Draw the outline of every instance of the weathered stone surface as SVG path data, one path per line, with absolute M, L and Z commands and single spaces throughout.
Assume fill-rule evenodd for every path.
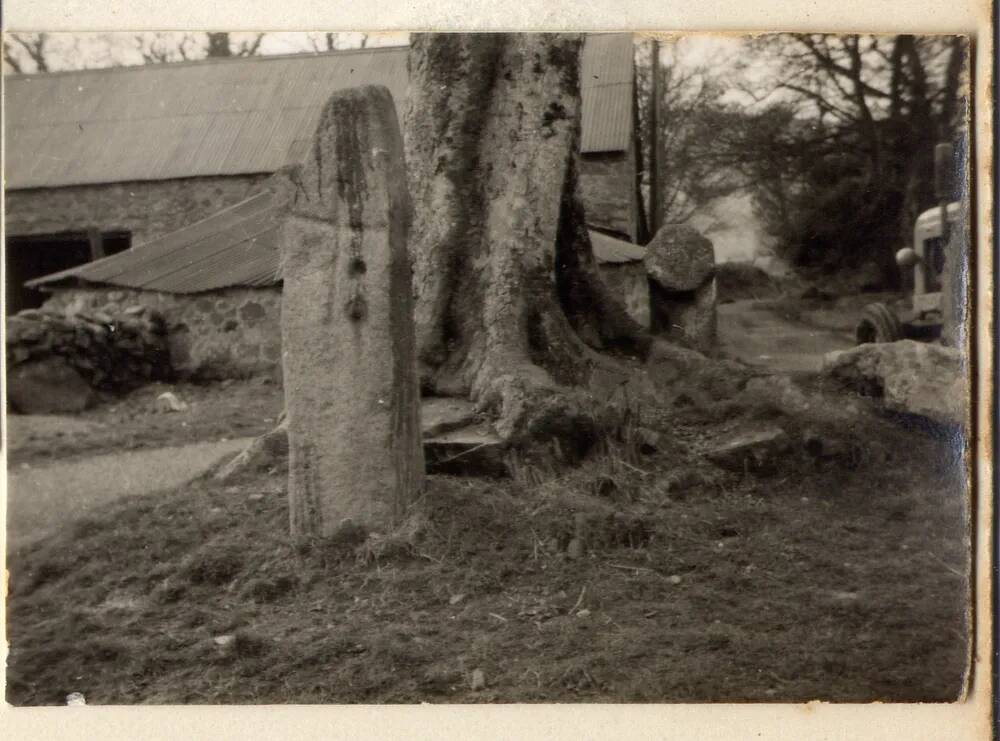
M 711 241 L 690 226 L 682 224 L 667 224 L 660 229 L 646 247 L 645 261 L 647 273 L 651 279 L 664 289 L 671 292 L 684 291 L 693 291 L 701 286 L 714 275 L 715 265 L 714 249 Z
M 281 228 L 283 290 L 282 327 L 284 380 L 289 442 L 289 494 L 292 534 L 332 534 L 346 522 L 379 529 L 402 516 L 402 509 L 423 485 L 424 462 L 420 434 L 420 413 L 412 318 L 411 277 L 407 248 L 410 207 L 401 138 L 393 102 L 387 88 L 365 87 L 335 93 L 324 108 L 311 151 L 304 164 L 288 172 L 288 189 L 292 199 Z
M 580 158 L 579 189 L 586 208 L 588 224 L 624 235 L 634 241 L 638 231 L 637 215 L 633 196 L 635 185 L 634 165 L 625 152 L 595 152 L 582 154 Z
M 465 427 L 475 425 L 478 421 L 474 406 L 468 399 L 449 397 L 432 397 L 421 400 L 421 420 L 424 437 L 433 437 Z
M 421 415 L 423 446 L 427 472 L 441 474 L 501 477 L 508 475 L 507 456 L 509 448 L 492 429 L 489 423 L 478 418 L 471 403 L 464 399 L 442 398 L 423 399 Z M 288 458 L 289 449 L 286 418 L 273 430 L 257 438 L 243 451 L 218 467 L 214 477 L 220 480 L 229 480 L 244 471 L 259 471 L 285 464 Z
M 707 457 L 718 466 L 737 472 L 747 471 L 757 473 L 768 473 L 776 469 L 778 457 L 789 448 L 789 438 L 781 428 L 769 427 L 762 429 L 738 431 L 719 441 L 707 452 Z
M 651 309 L 651 328 L 656 333 L 702 352 L 709 352 L 717 343 L 717 297 L 716 282 L 713 277 L 694 291 L 672 294 L 654 285 L 650 293 Z
M 653 332 L 704 352 L 710 350 L 716 343 L 717 319 L 716 315 L 717 297 L 714 250 L 711 241 L 689 226 L 672 224 L 663 226 L 646 247 L 645 268 L 650 281 L 650 327 Z
M 510 474 L 507 464 L 508 445 L 494 432 L 485 425 L 477 427 L 467 427 L 424 439 L 424 453 L 426 457 L 427 471 L 431 473 L 469 476 L 504 477 Z
M 865 344 L 849 350 L 827 354 L 824 359 L 823 373 L 845 387 L 865 395 L 880 398 L 886 409 L 925 417 L 941 424 L 952 425 L 965 424 L 967 420 L 969 386 L 959 350 L 939 345 L 908 340 L 889 343 Z
M 7 390 L 9 401 L 14 409 L 23 414 L 49 414 L 76 413 L 84 410 L 95 401 L 94 391 L 84 379 L 65 359 L 53 356 L 40 360 L 29 361 L 16 366 L 9 371 L 7 378 Z
M 8 190 L 5 196 L 6 233 L 18 235 L 45 234 L 86 230 L 95 224 L 95 214 L 101 214 L 100 223 L 130 232 L 133 244 L 139 244 L 209 216 L 244 199 L 258 187 L 267 175 L 256 174 L 182 178 L 163 180 Z
M 866 414 L 871 414 L 870 408 L 860 400 L 845 397 L 841 394 L 832 391 L 824 392 L 814 389 L 805 390 L 787 375 L 770 375 L 750 379 L 735 401 L 738 406 L 761 412 L 775 409 L 788 416 L 803 418 L 833 426 L 849 426 L 864 420 Z
M 474 405 L 466 399 L 447 397 L 432 397 L 421 400 L 421 417 L 424 452 L 428 473 L 441 474 L 503 477 L 507 474 L 506 459 L 508 448 L 485 419 L 476 413 Z
M 154 312 L 145 310 L 137 313 L 93 314 L 67 312 L 27 310 L 7 318 L 5 341 L 8 371 L 12 373 L 18 366 L 57 357 L 76 371 L 91 387 L 111 391 L 124 391 L 152 380 L 166 380 L 173 374 L 168 355 L 162 318 Z
M 93 315 L 106 312 L 114 302 L 124 308 L 123 315 L 129 317 L 148 312 L 161 316 L 167 331 L 166 339 L 171 366 L 178 376 L 185 378 L 210 379 L 242 378 L 253 375 L 281 376 L 280 300 L 280 288 L 276 286 L 234 287 L 214 291 L 210 294 L 175 294 L 135 289 L 112 290 L 104 287 L 73 287 L 57 290 L 44 306 L 47 311 L 69 314 Z
M 162 412 L 182 412 L 188 409 L 187 403 L 178 398 L 173 392 L 164 392 L 157 397 L 156 402 L 156 410 Z

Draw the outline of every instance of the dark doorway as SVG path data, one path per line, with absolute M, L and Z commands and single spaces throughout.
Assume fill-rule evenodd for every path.
M 130 248 L 131 233 L 122 231 L 100 233 L 95 231 L 25 236 L 11 236 L 6 239 L 6 310 L 8 315 L 24 309 L 37 308 L 44 302 L 47 295 L 38 290 L 25 287 L 26 281 L 76 266 Z

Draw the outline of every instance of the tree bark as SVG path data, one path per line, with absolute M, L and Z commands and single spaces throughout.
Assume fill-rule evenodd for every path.
M 604 285 L 597 271 L 576 186 L 580 123 L 579 57 L 583 38 L 578 35 L 518 34 L 417 34 L 410 47 L 410 104 L 405 125 L 407 164 L 416 211 L 410 244 L 414 268 L 415 322 L 424 393 L 468 397 L 495 416 L 497 432 L 512 440 L 557 427 L 567 429 L 593 415 L 579 389 L 588 385 L 595 366 L 607 362 L 595 349 L 646 356 L 650 340 Z

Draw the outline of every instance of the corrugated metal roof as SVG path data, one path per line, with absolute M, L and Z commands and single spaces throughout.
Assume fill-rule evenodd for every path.
M 595 259 L 600 263 L 624 263 L 643 260 L 645 255 L 645 248 L 641 246 L 609 236 L 600 232 L 590 230 L 590 236 Z
M 193 224 L 115 255 L 27 282 L 29 288 L 77 281 L 175 293 L 195 293 L 233 286 L 263 286 L 279 282 L 278 212 L 282 205 L 270 190 L 265 190 L 235 205 Z M 594 231 L 590 231 L 594 254 L 599 263 L 622 263 L 643 259 L 644 248 Z
M 405 100 L 407 84 L 406 47 L 397 47 L 312 55 L 272 56 L 6 77 L 6 187 L 10 189 L 272 172 L 300 156 L 317 125 L 321 108 L 334 90 L 365 84 L 385 84 L 397 101 Z M 632 43 L 631 34 L 600 34 L 587 36 L 581 68 L 582 104 L 582 151 L 619 151 L 628 147 L 632 112 Z
M 587 36 L 582 56 L 580 77 L 582 98 L 581 127 L 581 152 L 593 152 L 620 151 L 627 149 L 632 135 L 633 99 L 633 40 L 631 34 L 596 34 Z
M 279 279 L 278 220 L 275 215 L 280 205 L 270 191 L 266 190 L 200 221 L 115 255 L 27 282 L 29 287 L 57 284 L 73 280 L 174 293 L 194 293 L 233 286 L 260 286 L 274 284 Z

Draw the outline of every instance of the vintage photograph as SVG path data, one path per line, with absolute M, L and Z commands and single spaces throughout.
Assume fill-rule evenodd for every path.
M 967 35 L 775 33 L 768 34 L 208 32 L 4 33 L 3 41 L 7 640 L 6 701 L 12 705 L 955 702 L 966 698 L 973 672 L 975 230 L 971 72 L 976 50 Z

